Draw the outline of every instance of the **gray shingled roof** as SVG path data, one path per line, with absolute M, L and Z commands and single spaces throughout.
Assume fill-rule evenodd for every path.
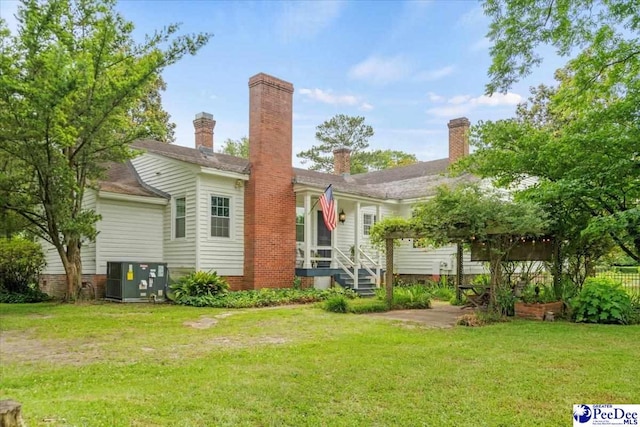
M 105 174 L 104 179 L 98 181 L 98 186 L 100 190 L 108 192 L 131 195 L 150 197 L 154 197 L 171 198 L 168 194 L 152 187 L 142 181 L 130 161 L 123 163 L 109 162 Z
M 198 149 L 169 144 L 151 140 L 139 140 L 132 144 L 132 147 L 138 149 L 151 153 L 158 154 L 170 158 L 198 165 L 225 171 L 235 172 L 245 174 L 249 174 L 249 160 L 220 153 L 215 153 L 206 149 Z
M 476 181 L 476 177 L 469 175 L 464 175 L 457 177 L 450 177 L 447 173 L 449 162 L 447 158 L 424 162 L 419 162 L 411 165 L 361 174 L 340 176 L 294 168 L 294 183 L 325 189 L 329 184 L 337 191 L 355 195 L 366 196 L 383 199 L 410 199 L 430 196 L 434 194 L 436 187 L 443 185 L 456 185 L 460 183 Z
M 382 199 L 410 199 L 430 196 L 435 193 L 435 188 L 442 185 L 456 185 L 463 182 L 477 181 L 476 177 L 469 175 L 450 177 L 447 172 L 449 161 L 445 158 L 426 162 L 419 162 L 411 165 L 361 174 L 341 176 L 298 168 L 293 168 L 293 183 L 324 189 L 331 183 L 335 190 L 343 193 Z M 133 148 L 189 163 L 219 170 L 246 174 L 250 174 L 250 162 L 246 159 L 219 153 L 214 153 L 206 149 L 198 149 L 163 143 L 152 140 L 141 140 L 131 144 Z M 103 189 L 127 194 L 168 197 L 168 195 L 143 183 L 131 165 L 127 163 L 126 169 L 123 165 L 112 166 L 106 179 L 99 183 Z

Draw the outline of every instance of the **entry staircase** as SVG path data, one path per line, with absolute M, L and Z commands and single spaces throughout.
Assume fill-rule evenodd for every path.
M 366 297 L 370 297 L 375 295 L 375 289 L 379 286 L 383 272 L 380 267 L 369 255 L 360 248 L 358 248 L 358 257 L 360 268 L 356 268 L 356 263 L 337 248 L 333 248 L 334 259 L 341 271 L 334 276 L 335 281 L 345 288 L 354 290 L 359 296 Z

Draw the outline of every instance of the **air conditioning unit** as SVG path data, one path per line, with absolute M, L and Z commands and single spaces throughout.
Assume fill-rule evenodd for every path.
M 168 283 L 168 271 L 166 263 L 146 262 L 116 261 L 118 262 L 107 262 L 107 280 L 105 292 L 105 298 L 109 300 L 123 302 L 149 302 L 164 301 L 166 295 Z

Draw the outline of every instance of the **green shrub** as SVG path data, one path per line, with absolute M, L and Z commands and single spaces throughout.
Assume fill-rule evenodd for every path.
M 455 295 L 449 300 L 450 304 L 454 306 L 462 306 L 467 304 L 467 300 L 465 295 L 463 294 L 462 293 L 461 298 L 459 298 Z
M 356 314 L 369 313 L 380 312 L 384 312 L 388 311 L 388 307 L 385 302 L 375 298 L 363 298 L 350 301 L 348 301 L 348 312 Z
M 422 285 L 414 285 L 410 286 L 394 288 L 392 308 L 395 309 L 422 309 L 431 307 L 431 294 L 428 288 Z
M 40 244 L 21 238 L 16 238 L 10 239 L 0 238 L 0 287 L 6 294 L 19 294 L 23 293 L 31 295 L 34 288 L 28 286 L 38 283 L 38 277 L 46 264 L 44 255 Z
M 327 311 L 339 313 L 345 313 L 348 311 L 349 305 L 347 300 L 344 296 L 340 295 L 335 295 L 326 300 L 323 307 Z
M 340 296 L 346 299 L 352 299 L 357 298 L 357 294 L 352 290 L 335 287 L 324 290 L 320 290 L 312 288 L 302 289 L 285 288 L 283 289 L 266 289 L 228 292 L 215 295 L 190 296 L 182 295 L 177 299 L 175 292 L 172 296 L 173 300 L 178 304 L 202 307 L 227 308 L 247 308 L 273 306 L 289 304 L 302 304 L 320 302 L 334 296 Z
M 40 302 L 47 301 L 51 299 L 48 295 L 40 290 L 37 285 L 33 284 L 28 286 L 27 289 L 22 291 L 18 293 L 14 292 L 7 292 L 0 289 L 0 303 L 35 303 Z
M 634 274 L 640 272 L 640 267 L 634 266 L 620 266 L 622 267 L 618 267 L 614 270 L 616 270 L 621 273 L 628 274 Z
M 558 299 L 553 288 L 544 284 L 538 283 L 536 284 L 530 283 L 523 289 L 522 294 L 520 298 L 522 302 L 531 304 L 536 303 L 546 303 L 558 301 Z
M 202 298 L 207 299 L 226 292 L 229 290 L 229 285 L 225 279 L 219 276 L 214 272 L 197 271 L 182 277 L 175 283 L 170 286 L 171 291 L 170 298 L 179 303 L 194 298 Z
M 629 323 L 633 316 L 632 309 L 632 302 L 628 293 L 623 289 L 621 284 L 606 278 L 588 278 L 585 282 L 582 290 L 578 296 L 572 301 L 572 314 L 576 322 L 601 323 L 614 323 L 625 324 Z
M 629 320 L 629 324 L 640 324 L 640 293 L 634 293 L 630 296 L 631 302 L 631 311 Z

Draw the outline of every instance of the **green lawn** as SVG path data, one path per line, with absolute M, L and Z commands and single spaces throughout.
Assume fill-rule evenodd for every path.
M 477 328 L 429 329 L 361 315 L 327 313 L 311 306 L 231 311 L 160 305 L 37 305 L 0 305 L 1 353 L 0 397 L 21 401 L 28 425 L 119 426 L 189 426 L 250 425 L 263 426 L 298 425 L 501 426 L 571 426 L 572 403 L 640 403 L 640 326 L 608 326 L 516 321 Z M 210 329 L 198 329 L 182 324 L 204 315 L 211 318 L 224 313 Z

